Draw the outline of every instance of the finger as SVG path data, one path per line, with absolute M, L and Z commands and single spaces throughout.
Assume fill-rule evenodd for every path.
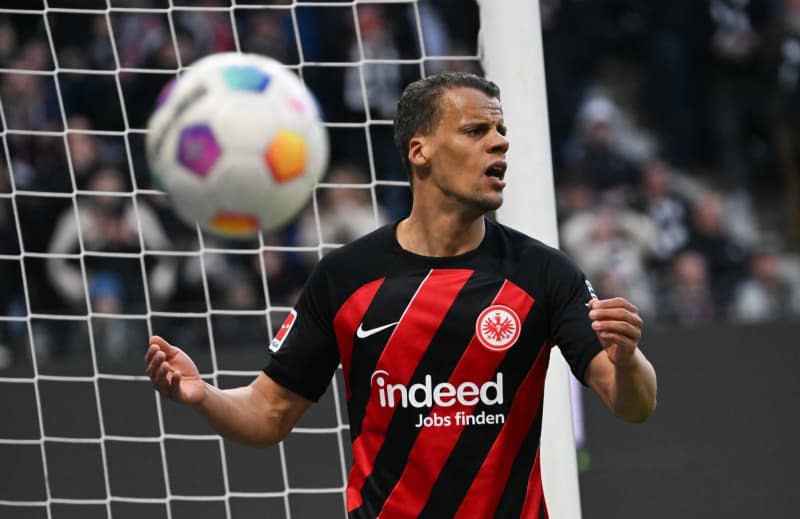
M 154 386 L 158 392 L 165 396 L 169 396 L 169 379 L 170 367 L 168 362 L 164 362 L 158 367 L 154 381 Z
M 635 351 L 637 348 L 637 344 L 629 338 L 613 332 L 602 332 L 598 334 L 598 340 L 601 346 L 604 350 L 615 349 L 629 353 Z
M 623 308 L 615 308 L 611 309 L 591 309 L 588 317 L 594 321 L 623 321 L 628 322 L 635 326 L 641 328 L 643 324 L 643 321 L 638 313 L 632 312 Z
M 636 348 L 636 342 L 627 336 L 613 331 L 602 331 L 597 333 L 599 339 L 604 348 L 607 348 L 615 345 L 627 350 Z
M 625 338 L 612 333 L 609 333 L 600 338 L 600 343 L 612 362 L 616 364 L 621 361 L 625 363 L 625 359 L 630 359 L 634 357 L 637 349 L 636 345 L 632 344 L 627 340 Z
M 177 349 L 166 340 L 159 336 L 155 335 L 150 338 L 150 344 L 155 345 L 162 351 L 166 354 L 168 358 L 174 355 Z
M 165 387 L 166 377 L 166 371 L 169 369 L 162 363 L 154 368 L 151 376 L 151 380 L 154 388 L 159 392 L 162 393 Z
M 614 333 L 624 337 L 637 343 L 641 336 L 641 328 L 625 321 L 594 321 L 592 324 L 592 328 L 598 333 Z
M 632 312 L 636 313 L 640 312 L 638 308 L 626 299 L 621 297 L 614 297 L 616 298 L 597 300 L 591 300 L 594 302 L 590 302 L 590 308 L 594 310 L 595 309 L 624 308 Z
M 171 399 L 176 400 L 179 395 L 181 378 L 181 375 L 179 371 L 173 371 L 172 375 L 168 390 L 168 397 Z
M 151 378 L 156 374 L 158 369 L 162 363 L 166 361 L 166 357 L 164 353 L 158 350 L 152 356 L 150 362 L 146 368 L 146 372 Z
M 638 327 L 626 321 L 596 321 L 592 323 L 592 327 L 595 331 L 612 332 L 617 333 L 638 341 L 641 335 L 641 328 Z
M 156 345 L 151 344 L 146 351 L 144 359 L 145 359 L 145 366 L 149 365 L 152 361 L 152 360 L 156 353 L 161 351 L 159 347 Z

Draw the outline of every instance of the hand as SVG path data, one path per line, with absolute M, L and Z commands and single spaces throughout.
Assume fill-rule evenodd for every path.
M 188 404 L 195 404 L 201 401 L 205 395 L 205 383 L 200 377 L 198 369 L 190 357 L 179 348 L 172 345 L 158 335 L 150 338 L 150 345 L 145 356 L 146 373 L 150 378 L 155 389 L 164 396 L 181 403 Z
M 589 316 L 592 321 L 592 326 L 610 361 L 617 367 L 626 367 L 634 361 L 634 356 L 641 337 L 643 322 L 639 314 L 638 308 L 623 298 L 600 300 L 593 299 L 588 302 Z

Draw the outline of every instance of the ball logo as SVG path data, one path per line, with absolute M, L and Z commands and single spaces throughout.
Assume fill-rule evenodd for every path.
M 508 349 L 518 340 L 521 330 L 521 325 L 519 317 L 513 309 L 503 305 L 492 305 L 484 310 L 479 316 L 476 322 L 475 329 L 476 335 L 482 344 L 489 349 L 497 351 L 502 351 Z

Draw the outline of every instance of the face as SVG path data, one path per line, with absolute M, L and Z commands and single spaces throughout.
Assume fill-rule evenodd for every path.
M 471 88 L 456 88 L 445 91 L 440 100 L 440 119 L 434 132 L 429 135 L 417 135 L 410 140 L 409 157 L 419 173 L 414 182 L 414 195 L 438 197 L 441 204 L 454 204 L 483 213 L 497 209 L 502 203 L 506 166 L 505 157 L 509 144 L 504 123 L 502 108 L 498 99 Z

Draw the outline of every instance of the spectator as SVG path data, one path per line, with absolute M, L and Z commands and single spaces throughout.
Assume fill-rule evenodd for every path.
M 672 263 L 671 274 L 662 291 L 663 297 L 659 306 L 659 317 L 663 322 L 688 326 L 711 321 L 716 317 L 717 313 L 716 307 L 712 297 L 705 257 L 698 253 L 691 251 L 686 251 L 678 254 Z
M 113 69 L 115 66 L 115 61 L 108 22 L 105 16 L 95 16 L 92 22 L 92 38 L 86 50 L 91 66 L 96 69 Z
M 90 121 L 82 115 L 74 115 L 68 119 L 69 129 L 78 131 L 70 131 L 67 136 L 67 145 L 75 183 L 78 189 L 86 189 L 89 180 L 101 165 L 102 144 L 97 137 L 89 132 L 92 128 Z
M 181 51 L 181 59 L 184 64 L 189 63 L 199 56 L 215 53 L 235 50 L 235 41 L 232 29 L 230 13 L 218 10 L 204 11 L 180 11 L 176 17 L 178 25 L 189 33 L 192 42 L 191 52 L 198 55 L 184 55 Z M 215 7 L 216 3 L 212 0 L 203 0 L 194 2 L 203 7 Z
M 139 235 L 149 250 L 166 251 L 172 248 L 154 212 L 140 200 L 136 209 L 129 197 L 106 195 L 102 193 L 118 195 L 124 192 L 121 174 L 115 169 L 102 169 L 97 172 L 89 185 L 92 195 L 79 203 L 77 213 L 80 228 L 75 222 L 75 212 L 71 206 L 58 218 L 48 251 L 55 256 L 48 258 L 47 271 L 51 282 L 63 299 L 75 309 L 82 308 L 85 298 L 81 268 L 63 255 L 81 252 L 141 252 Z M 124 312 L 143 311 L 143 301 L 138 300 L 126 290 L 110 290 L 112 283 L 109 279 L 116 278 L 124 287 L 140 285 L 141 273 L 140 266 L 99 255 L 96 261 L 86 261 L 90 296 L 93 288 L 98 287 L 103 297 L 102 308 L 112 308 Z M 149 281 L 150 296 L 156 300 L 163 300 L 170 296 L 175 284 L 175 265 L 173 260 L 162 256 L 150 270 Z M 114 294 L 118 294 L 121 300 L 111 304 L 106 298 Z M 102 274 L 102 281 L 95 285 L 95 277 Z
M 17 261 L 5 260 L 0 260 L 0 312 L 0 316 L 25 316 L 25 306 L 24 295 L 21 289 L 20 270 Z M 24 356 L 25 340 L 27 334 L 24 323 L 6 322 L 0 321 L 0 370 L 8 368 L 13 363 Z M 5 198 L 0 198 L 0 255 L 19 255 L 20 251 L 17 235 L 16 220 L 11 201 Z M 10 192 L 10 186 L 7 172 L 0 160 L 0 193 L 4 194 Z
M 643 112 L 651 122 L 654 132 L 658 135 L 660 149 L 667 160 L 679 168 L 686 169 L 705 163 L 708 157 L 711 137 L 708 132 L 707 115 L 707 77 L 709 73 L 709 2 L 693 0 L 652 0 L 646 3 L 650 10 L 646 24 L 649 30 L 647 39 L 642 42 L 648 50 L 648 58 L 642 72 L 646 79 L 641 94 Z
M 113 24 L 112 26 L 118 50 L 120 66 L 127 68 L 134 68 L 142 66 L 147 60 L 165 41 L 169 42 L 169 33 L 164 21 L 158 14 L 146 11 L 141 14 L 130 12 L 122 12 L 118 17 L 112 18 Z
M 92 273 L 89 283 L 89 291 L 92 304 L 92 311 L 98 314 L 113 315 L 125 312 L 128 299 L 124 278 L 116 272 L 105 270 Z M 113 361 L 122 361 L 127 353 L 127 346 L 128 334 L 130 330 L 128 321 L 119 319 L 106 319 L 93 320 L 93 329 L 95 340 L 109 359 Z
M 706 261 L 714 305 L 723 312 L 729 303 L 738 280 L 744 275 L 746 269 L 747 255 L 746 247 L 730 232 L 724 211 L 722 198 L 714 192 L 709 192 L 701 197 L 692 208 L 692 226 L 689 240 L 685 248 L 701 254 Z
M 662 267 L 671 262 L 676 253 L 685 246 L 688 241 L 690 232 L 690 204 L 686 197 L 678 192 L 673 181 L 673 173 L 670 169 L 669 165 L 661 160 L 656 159 L 649 162 L 644 169 L 643 183 L 639 199 L 635 205 L 637 209 L 648 216 L 654 223 L 657 229 L 653 237 L 651 264 L 657 268 Z
M 355 112 L 362 113 L 368 110 L 367 114 L 369 119 L 392 119 L 394 115 L 395 105 L 400 93 L 402 80 L 399 65 L 395 63 L 372 63 L 359 67 L 349 67 L 345 75 L 344 100 L 349 109 Z M 395 42 L 391 21 L 386 18 L 381 7 L 374 5 L 363 5 L 358 10 L 358 25 L 360 38 L 353 41 L 350 48 L 350 61 L 359 62 L 363 59 L 372 59 L 395 60 L 400 58 L 400 52 Z M 361 92 L 362 78 L 365 91 Z
M 68 307 L 63 311 L 78 314 L 85 312 L 86 296 L 84 290 L 83 269 L 76 259 L 68 259 L 67 254 L 84 253 L 82 262 L 84 266 L 91 312 L 105 314 L 107 318 L 95 321 L 93 328 L 95 337 L 107 358 L 113 362 L 123 360 L 127 354 L 129 321 L 111 317 L 116 314 L 145 312 L 143 291 L 136 288 L 141 286 L 141 262 L 133 259 L 109 256 L 102 253 L 141 253 L 140 240 L 151 250 L 166 251 L 172 248 L 151 208 L 140 200 L 136 209 L 129 197 L 117 196 L 125 192 L 121 172 L 107 168 L 96 171 L 88 186 L 93 195 L 78 202 L 77 215 L 79 224 L 75 222 L 76 213 L 72 207 L 67 208 L 57 222 L 50 242 L 46 267 L 49 280 Z M 152 302 L 162 301 L 171 295 L 175 286 L 175 261 L 161 255 L 148 269 L 149 294 Z
M 594 189 L 587 183 L 580 180 L 568 180 L 560 185 L 556 193 L 557 209 L 558 217 L 560 224 L 577 214 L 592 209 L 598 201 L 598 195 Z
M 289 252 L 267 247 L 262 251 L 264 270 L 269 296 L 269 302 L 271 306 L 279 306 L 290 307 L 294 306 L 302 288 L 310 272 L 310 268 L 296 255 Z M 254 265 L 255 280 L 260 282 L 262 274 L 260 266 Z
M 601 205 L 577 214 L 564 223 L 561 230 L 562 243 L 565 249 L 583 269 L 590 280 L 606 280 L 608 287 L 638 306 L 642 315 L 651 316 L 655 314 L 655 304 L 651 284 L 644 265 L 651 252 L 651 241 L 655 231 L 654 223 L 647 217 L 629 210 L 613 209 L 605 205 Z
M 17 50 L 18 36 L 13 23 L 10 19 L 6 18 L 0 20 L 0 67 L 6 68 Z
M 43 76 L 16 73 L 18 74 L 3 74 L 0 86 L 0 98 L 4 99 L 13 100 L 13 103 L 4 103 L 3 107 L 5 122 L 8 128 L 20 130 L 37 130 L 52 129 L 56 126 L 57 108 L 54 104 L 54 100 L 49 97 L 50 93 L 46 89 Z M 10 68 L 19 69 L 32 69 L 32 64 L 22 59 L 16 59 L 10 64 Z
M 452 46 L 447 27 L 443 19 L 439 8 L 431 0 L 418 0 L 418 6 L 421 37 L 424 48 L 422 53 L 426 58 L 451 55 L 460 50 Z M 441 72 L 448 68 L 448 63 L 440 61 L 427 61 L 426 66 L 426 73 L 431 74 Z M 409 24 L 415 26 L 417 22 L 414 10 L 410 9 L 407 11 L 409 18 Z
M 578 130 L 567 145 L 564 162 L 568 180 L 585 182 L 599 192 L 613 197 L 623 204 L 629 203 L 641 181 L 641 171 L 632 158 L 621 145 L 619 132 L 620 116 L 619 110 L 609 99 L 602 97 L 595 97 L 585 103 L 578 115 Z
M 263 323 L 263 319 L 254 320 L 253 311 L 263 311 L 266 305 L 263 295 L 263 282 L 260 276 L 252 275 L 239 265 L 227 269 L 226 285 L 220 288 L 224 291 L 221 303 L 213 305 L 215 309 L 223 310 L 227 313 L 213 316 L 213 330 L 214 338 L 218 347 L 227 348 L 235 347 L 244 348 L 257 348 L 263 345 L 265 339 L 264 328 L 260 327 L 257 322 Z
M 749 274 L 738 287 L 731 308 L 731 317 L 734 321 L 745 322 L 759 322 L 794 319 L 800 318 L 800 282 L 797 263 L 781 257 L 776 248 L 764 244 L 751 258 L 749 264 Z
M 781 171 L 785 189 L 784 207 L 782 213 L 786 215 L 783 231 L 786 233 L 789 247 L 800 252 L 800 155 L 798 151 L 800 147 L 800 0 L 784 0 L 782 13 L 778 21 L 777 35 L 771 54 L 774 78 L 776 80 L 773 113 L 773 132 L 778 155 L 778 165 Z
M 363 59 L 388 61 L 347 68 L 344 77 L 344 103 L 351 112 L 368 121 L 379 120 L 392 120 L 395 112 L 395 104 L 400 95 L 403 78 L 400 64 L 388 60 L 398 60 L 403 56 L 395 38 L 395 20 L 388 17 L 384 11 L 384 7 L 376 5 L 361 5 L 358 9 L 358 36 L 350 43 L 349 58 L 356 63 Z M 370 138 L 375 164 L 375 171 L 379 180 L 402 181 L 407 178 L 394 146 L 392 126 L 384 124 L 369 125 Z M 407 191 L 389 190 L 379 193 L 379 199 L 393 216 L 405 214 L 408 202 Z
M 296 44 L 292 34 L 287 33 L 287 28 L 291 22 L 290 15 L 285 11 L 270 9 L 264 10 L 255 10 L 249 13 L 244 24 L 245 30 L 239 34 L 243 38 L 242 45 L 243 51 L 265 55 L 287 64 L 298 62 Z
M 719 186 L 727 191 L 741 195 L 747 191 L 752 159 L 747 152 L 754 148 L 750 143 L 763 137 L 757 134 L 764 124 L 763 118 L 764 82 L 758 78 L 765 26 L 771 14 L 771 0 L 715 0 L 709 3 L 709 12 L 711 24 L 710 45 L 711 64 L 710 97 L 711 122 L 713 131 L 716 168 L 720 175 Z
M 373 206 L 369 186 L 362 171 L 351 165 L 339 165 L 330 170 L 325 180 L 325 184 L 336 184 L 338 187 L 323 188 L 319 203 L 319 231 L 317 227 L 317 221 L 313 212 L 308 212 L 304 215 L 300 228 L 299 240 L 302 245 L 315 246 L 321 243 L 327 245 L 348 243 L 388 222 L 389 218 L 384 210 L 379 206 Z

